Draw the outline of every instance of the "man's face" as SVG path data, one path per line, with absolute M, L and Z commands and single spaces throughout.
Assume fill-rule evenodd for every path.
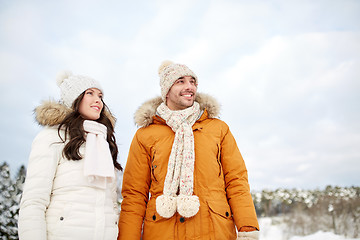
M 166 96 L 166 104 L 170 110 L 182 110 L 192 106 L 195 100 L 196 93 L 197 89 L 197 85 L 195 80 L 193 77 L 189 76 L 185 76 L 176 80 L 172 87 L 170 89 Z

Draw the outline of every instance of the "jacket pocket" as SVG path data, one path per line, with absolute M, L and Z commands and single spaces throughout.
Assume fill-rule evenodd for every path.
M 222 200 L 217 200 L 213 201 L 208 201 L 209 210 L 211 223 L 210 230 L 213 233 L 214 239 L 236 239 L 236 232 L 235 227 L 232 216 L 230 207 L 227 202 L 226 200 L 220 201 Z
M 156 223 L 168 220 L 170 218 L 164 218 L 157 213 L 156 208 L 156 198 L 154 197 L 152 197 L 148 203 L 147 206 L 145 214 L 145 221 L 152 222 L 152 223 Z
M 226 202 L 219 200 L 216 200 L 212 201 L 208 201 L 208 205 L 211 212 L 226 219 L 232 219 L 230 207 L 227 202 Z
M 68 220 L 72 207 L 72 205 L 70 204 L 65 203 L 62 207 L 60 205 L 55 208 L 48 209 L 46 215 L 47 229 L 47 233 L 49 237 L 52 236 L 59 236 L 62 232 L 64 226 Z
M 148 206 L 146 210 L 142 237 L 143 240 L 162 239 L 174 239 L 175 237 L 174 227 L 176 222 L 176 214 L 170 218 L 164 218 L 159 215 L 156 210 L 156 203 L 155 199 L 153 199 L 149 201 Z

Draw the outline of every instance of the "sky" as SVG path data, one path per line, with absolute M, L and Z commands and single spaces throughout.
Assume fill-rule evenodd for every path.
M 7 161 L 14 173 L 22 165 L 27 166 L 32 140 L 41 129 L 34 119 L 33 109 L 44 100 L 60 100 L 60 92 L 55 79 L 58 72 L 64 70 L 98 79 L 104 90 L 104 100 L 117 118 L 116 137 L 119 148 L 119 161 L 125 167 L 130 142 L 137 129 L 133 120 L 134 113 L 143 102 L 160 95 L 158 68 L 163 60 L 186 64 L 199 78 L 198 92 L 210 94 L 221 104 L 221 119 L 229 125 L 245 161 L 252 190 L 287 188 L 302 188 L 306 189 L 323 188 L 328 185 L 349 186 L 359 186 L 360 178 L 360 1 L 356 0 L 207 0 L 185 0 L 181 1 L 163 0 L 148 1 L 144 0 L 125 1 L 67 0 L 60 1 L 30 0 L 0 0 L 0 78 L 2 113 L 0 128 L 1 162 Z

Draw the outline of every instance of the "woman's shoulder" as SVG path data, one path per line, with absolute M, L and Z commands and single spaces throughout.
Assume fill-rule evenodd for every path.
M 34 142 L 57 142 L 61 141 L 59 134 L 59 132 L 63 138 L 64 132 L 63 130 L 58 131 L 58 126 L 45 126 L 36 136 L 34 140 Z

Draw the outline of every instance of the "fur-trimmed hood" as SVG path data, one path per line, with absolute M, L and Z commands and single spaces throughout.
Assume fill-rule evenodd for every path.
M 46 100 L 48 101 L 43 101 L 40 106 L 36 107 L 34 111 L 36 121 L 40 124 L 38 125 L 47 126 L 54 126 L 60 124 L 65 118 L 72 110 L 63 104 L 57 101 L 53 100 Z M 109 111 L 105 110 L 105 113 L 109 118 L 113 126 L 115 125 L 115 124 L 116 119 L 115 118 Z
M 137 110 L 134 115 L 134 119 L 135 123 L 138 127 L 145 127 L 149 125 L 153 122 L 153 118 L 156 114 L 156 110 L 159 105 L 163 102 L 162 98 L 159 96 L 157 97 L 149 100 L 143 103 Z M 200 105 L 200 109 L 203 110 L 207 109 L 208 117 L 210 118 L 214 118 L 219 117 L 220 111 L 220 105 L 217 101 L 216 99 L 209 95 L 202 93 L 198 93 L 197 92 L 195 101 L 199 103 Z

